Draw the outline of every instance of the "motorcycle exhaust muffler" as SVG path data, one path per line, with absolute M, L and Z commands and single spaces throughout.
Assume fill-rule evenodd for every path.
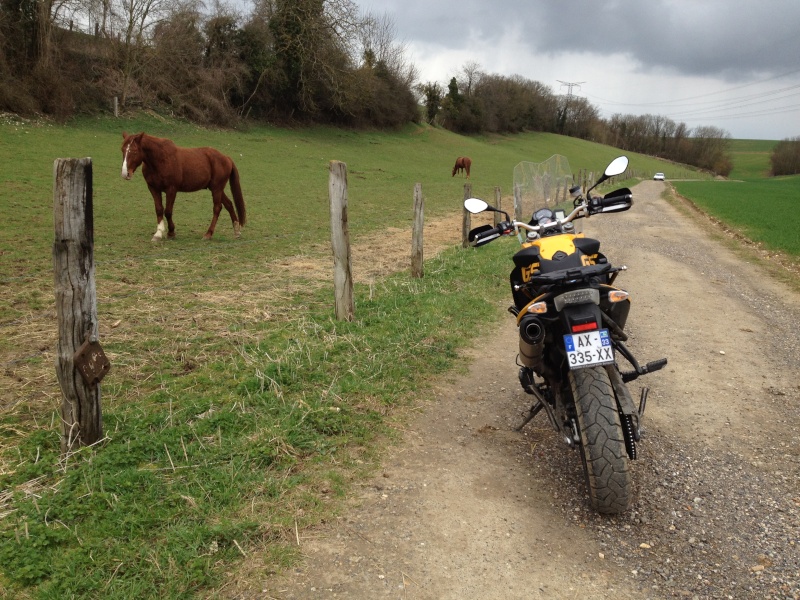
M 519 325 L 520 337 L 528 344 L 533 345 L 538 344 L 543 340 L 545 333 L 544 328 L 538 318 L 531 315 L 526 315 L 521 320 Z
M 530 315 L 527 315 L 521 319 L 519 326 L 519 336 L 520 334 L 519 346 L 520 360 L 524 366 L 531 368 L 536 368 L 541 362 L 544 348 L 543 341 L 545 333 L 544 328 L 538 318 Z

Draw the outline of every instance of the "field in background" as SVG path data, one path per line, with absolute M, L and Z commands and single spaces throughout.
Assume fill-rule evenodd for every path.
M 674 182 L 675 189 L 704 211 L 731 226 L 747 238 L 756 242 L 769 251 L 786 253 L 796 261 L 800 256 L 800 217 L 798 213 L 798 199 L 800 195 L 800 176 L 769 178 L 770 154 L 776 142 L 759 140 L 732 140 L 734 167 L 729 181 L 721 182 Z
M 429 377 L 457 366 L 461 349 L 495 319 L 507 296 L 507 246 L 498 243 L 476 252 L 457 249 L 464 181 L 450 176 L 458 155 L 471 155 L 473 195 L 491 200 L 498 185 L 509 204 L 513 166 L 520 161 L 544 161 L 555 153 L 567 156 L 573 170 L 601 171 L 619 150 L 550 134 L 471 138 L 417 125 L 395 133 L 357 132 L 326 128 L 211 131 L 154 118 L 80 121 L 65 127 L 6 119 L 0 125 L 0 198 L 6 216 L 0 228 L 0 365 L 0 590 L 18 597 L 181 598 L 220 587 L 225 577 L 280 569 L 298 559 L 295 535 L 336 513 L 351 481 L 376 464 L 381 441 L 391 437 L 400 406 L 423 402 Z M 58 391 L 54 372 L 55 325 L 52 264 L 52 170 L 55 157 L 93 158 L 96 262 L 100 340 L 113 365 L 102 385 L 106 440 L 97 448 L 62 458 L 58 453 Z M 240 171 L 249 218 L 241 240 L 233 240 L 231 224 L 223 213 L 211 243 L 200 240 L 211 218 L 210 194 L 179 195 L 175 208 L 178 239 L 158 244 L 149 242 L 155 228 L 153 204 L 140 173 L 127 183 L 120 178 L 122 129 L 172 138 L 182 146 L 211 145 L 233 156 Z M 344 324 L 333 319 L 327 187 L 329 160 L 346 161 L 349 179 L 349 224 L 354 250 L 356 321 Z M 414 183 L 422 182 L 426 221 L 426 276 L 418 281 L 407 277 Z M 631 155 L 631 167 L 648 177 L 675 167 L 653 158 Z

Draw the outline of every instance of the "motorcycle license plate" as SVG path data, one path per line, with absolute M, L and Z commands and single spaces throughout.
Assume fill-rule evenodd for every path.
M 607 329 L 602 329 L 583 333 L 564 335 L 564 342 L 570 369 L 574 369 L 614 363 L 614 354 L 610 336 Z

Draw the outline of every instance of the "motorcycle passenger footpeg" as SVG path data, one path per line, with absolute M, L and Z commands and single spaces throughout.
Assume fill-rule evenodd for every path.
M 661 369 L 667 365 L 667 358 L 659 359 L 648 363 L 644 366 L 645 373 L 650 373 Z
M 621 373 L 623 382 L 627 383 L 636 379 L 640 376 L 660 370 L 667 364 L 667 359 L 663 358 L 655 361 L 650 362 L 643 366 L 635 365 L 636 369 L 637 370 Z

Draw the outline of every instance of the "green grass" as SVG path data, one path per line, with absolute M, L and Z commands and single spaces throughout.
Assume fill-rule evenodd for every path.
M 800 195 L 800 176 L 769 179 L 756 179 L 740 182 L 676 182 L 675 186 L 678 192 L 706 212 L 741 231 L 747 238 L 760 243 L 772 250 L 786 253 L 796 258 L 800 256 L 800 220 L 797 209 L 797 200 Z
M 772 178 L 768 177 L 770 153 L 776 142 L 761 140 L 732 140 L 731 144 L 734 166 L 729 181 L 673 182 L 676 190 L 704 211 L 731 226 L 750 239 L 770 250 L 785 253 L 797 260 L 800 255 L 800 237 L 797 232 L 800 227 L 800 218 L 797 214 L 797 199 L 800 195 L 800 176 Z
M 287 537 L 296 520 L 301 528 L 317 520 L 328 495 L 341 496 L 345 488 L 326 472 L 330 468 L 354 469 L 370 455 L 361 449 L 377 436 L 390 434 L 384 423 L 386 411 L 423 385 L 423 378 L 452 367 L 460 347 L 477 324 L 494 320 L 500 285 L 474 292 L 471 282 L 494 270 L 492 263 L 502 257 L 495 254 L 451 251 L 428 266 L 440 275 L 411 282 L 402 274 L 387 279 L 377 291 L 358 288 L 358 319 L 350 324 L 332 320 L 328 289 L 288 300 L 305 308 L 302 317 L 263 324 L 263 339 L 240 348 L 242 358 L 222 366 L 213 362 L 182 377 L 161 375 L 158 386 L 137 402 L 112 400 L 103 416 L 110 439 L 95 451 L 84 450 L 65 464 L 58 454 L 58 433 L 51 428 L 26 437 L 15 447 L 17 469 L 2 478 L 2 488 L 23 490 L 38 478 L 35 498 L 18 493 L 13 514 L 5 519 L 0 536 L 0 559 L 7 581 L 27 588 L 34 597 L 52 598 L 101 596 L 105 598 L 181 598 L 220 584 L 225 563 L 234 562 L 242 551 L 269 545 L 284 548 L 286 562 L 295 556 Z
M 404 408 L 422 397 L 431 378 L 459 366 L 461 351 L 498 317 L 508 298 L 507 277 L 514 240 L 503 240 L 477 251 L 453 248 L 425 261 L 425 278 L 412 281 L 405 270 L 409 250 L 399 249 L 383 269 L 356 286 L 356 319 L 351 324 L 333 319 L 327 184 L 330 159 L 348 163 L 349 225 L 353 244 L 376 248 L 368 264 L 354 264 L 356 272 L 381 264 L 377 254 L 394 230 L 407 231 L 411 226 L 414 183 L 422 182 L 427 223 L 461 214 L 464 180 L 449 175 L 456 155 L 473 157 L 472 194 L 492 200 L 496 185 L 509 197 L 514 164 L 522 160 L 540 162 L 557 153 L 567 156 L 573 169 L 599 172 L 619 150 L 549 134 L 468 138 L 428 127 L 409 126 L 395 133 L 357 132 L 329 128 L 214 131 L 152 117 L 132 119 L 91 119 L 60 126 L 6 120 L 0 127 L 0 203 L 4 210 L 0 270 L 0 362 L 5 372 L 0 387 L 0 591 L 17 598 L 187 598 L 209 595 L 246 562 L 262 576 L 299 560 L 294 533 L 337 514 L 351 481 L 372 469 Z M 54 158 L 93 157 L 96 270 L 100 340 L 113 366 L 101 385 L 105 441 L 67 457 L 59 455 L 59 392 L 54 371 L 52 171 Z M 201 241 L 212 213 L 209 194 L 179 195 L 175 208 L 178 239 L 159 244 L 149 242 L 155 228 L 152 202 L 139 172 L 130 183 L 120 178 L 122 129 L 174 138 L 180 145 L 212 145 L 233 156 L 241 173 L 249 220 L 241 240 L 234 240 L 228 218 L 221 219 L 212 242 Z M 671 167 L 656 159 L 631 155 L 631 167 L 647 177 Z
M 731 151 L 734 167 L 729 177 L 731 179 L 762 179 L 768 176 L 770 169 L 770 157 L 772 150 L 777 142 L 765 140 L 731 140 Z

